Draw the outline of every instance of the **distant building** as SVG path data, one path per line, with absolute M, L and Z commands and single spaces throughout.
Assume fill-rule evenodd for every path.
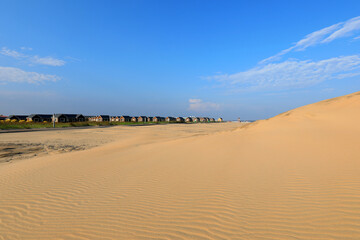
M 120 122 L 130 122 L 131 121 L 131 117 L 129 116 L 121 116 L 120 118 Z
M 195 122 L 199 122 L 201 120 L 197 117 L 192 117 L 192 121 Z
M 165 118 L 164 117 L 156 116 L 154 117 L 153 118 L 153 122 L 160 122 L 165 121 Z
M 6 120 L 8 117 L 9 116 L 0 115 L 0 120 Z
M 185 122 L 185 119 L 182 117 L 177 117 L 176 120 L 176 122 L 181 122 L 179 123 Z
M 87 121 L 96 122 L 97 120 L 97 116 L 88 116 L 90 117 L 85 117 L 85 119 L 89 120 Z
M 218 118 L 217 121 L 218 122 L 223 122 L 223 119 L 222 118 Z
M 47 114 L 32 114 L 27 117 L 27 121 L 40 122 L 52 122 L 52 119 L 53 115 Z
M 136 116 L 135 116 L 131 118 L 131 122 L 137 122 L 138 117 Z
M 110 116 L 108 115 L 99 115 L 98 117 L 98 121 L 102 122 L 106 121 L 110 121 Z
M 208 117 L 201 117 L 200 120 L 200 122 L 209 122 L 210 121 Z
M 83 122 L 85 121 L 85 117 L 81 114 L 55 114 L 55 118 L 53 117 L 51 118 L 54 118 L 55 122 Z
M 153 122 L 153 117 L 148 117 L 147 120 L 147 122 Z
M 22 120 L 26 121 L 28 116 L 26 115 L 11 115 L 8 117 L 6 118 L 10 120 L 16 120 L 18 121 Z
M 147 117 L 145 116 L 139 116 L 137 119 L 138 122 L 147 122 Z
M 185 122 L 189 123 L 187 122 L 192 122 L 194 120 L 190 117 L 187 117 L 185 120 Z
M 168 122 L 175 122 L 176 120 L 177 119 L 173 117 L 169 117 L 169 116 L 165 118 L 165 121 Z
M 214 118 L 210 118 L 209 121 L 211 122 L 215 122 L 215 119 Z
M 110 121 L 115 122 L 119 122 L 120 120 L 120 116 L 111 116 L 110 119 Z
M 86 122 L 87 121 L 92 121 L 90 120 L 94 118 L 97 116 L 84 116 Z
M 95 122 L 99 122 L 110 121 L 110 116 L 108 115 L 97 115 L 99 116 L 94 116 L 90 118 L 89 117 L 89 121 Z

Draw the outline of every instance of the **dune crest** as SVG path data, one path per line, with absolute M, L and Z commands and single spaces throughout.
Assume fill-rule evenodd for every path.
M 173 138 L 146 144 L 133 144 L 131 148 L 124 148 L 122 141 L 83 151 L 40 157 L 0 166 L 0 239 L 360 239 L 360 150 L 359 146 L 360 126 L 357 122 L 360 117 L 360 93 L 349 95 L 308 105 L 234 131 L 215 132 L 211 134 L 182 138 Z M 167 130 L 170 134 L 179 126 L 171 126 Z M 157 130 L 153 128 L 154 136 Z

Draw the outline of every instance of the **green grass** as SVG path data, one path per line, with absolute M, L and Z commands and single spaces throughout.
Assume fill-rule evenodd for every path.
M 94 126 L 106 126 L 127 125 L 142 125 L 163 124 L 169 124 L 169 122 L 73 122 L 71 123 L 56 123 L 55 126 L 57 128 L 75 127 Z M 2 130 L 15 129 L 25 129 L 44 128 L 52 128 L 54 124 L 50 123 L 28 122 L 0 122 L 0 129 Z M 177 123 L 175 122 L 170 122 L 170 124 L 173 123 Z

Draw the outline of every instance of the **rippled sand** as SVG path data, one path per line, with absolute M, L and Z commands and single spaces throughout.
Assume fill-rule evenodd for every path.
M 121 128 L 105 129 L 110 136 L 114 130 L 118 136 L 105 144 L 82 151 L 50 155 L 0 164 L 0 239 L 360 239 L 360 124 L 360 93 L 324 101 L 293 110 L 270 119 L 247 125 L 232 123 L 201 125 L 170 125 L 128 129 L 121 135 Z

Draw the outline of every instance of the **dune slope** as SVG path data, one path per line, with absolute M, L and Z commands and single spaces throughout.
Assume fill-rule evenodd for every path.
M 360 239 L 360 150 L 358 138 L 360 134 L 360 92 L 349 95 L 324 101 L 293 110 L 270 119 L 257 122 L 237 130 L 147 144 L 124 148 L 117 142 L 84 151 L 41 157 L 0 166 L 0 239 Z

